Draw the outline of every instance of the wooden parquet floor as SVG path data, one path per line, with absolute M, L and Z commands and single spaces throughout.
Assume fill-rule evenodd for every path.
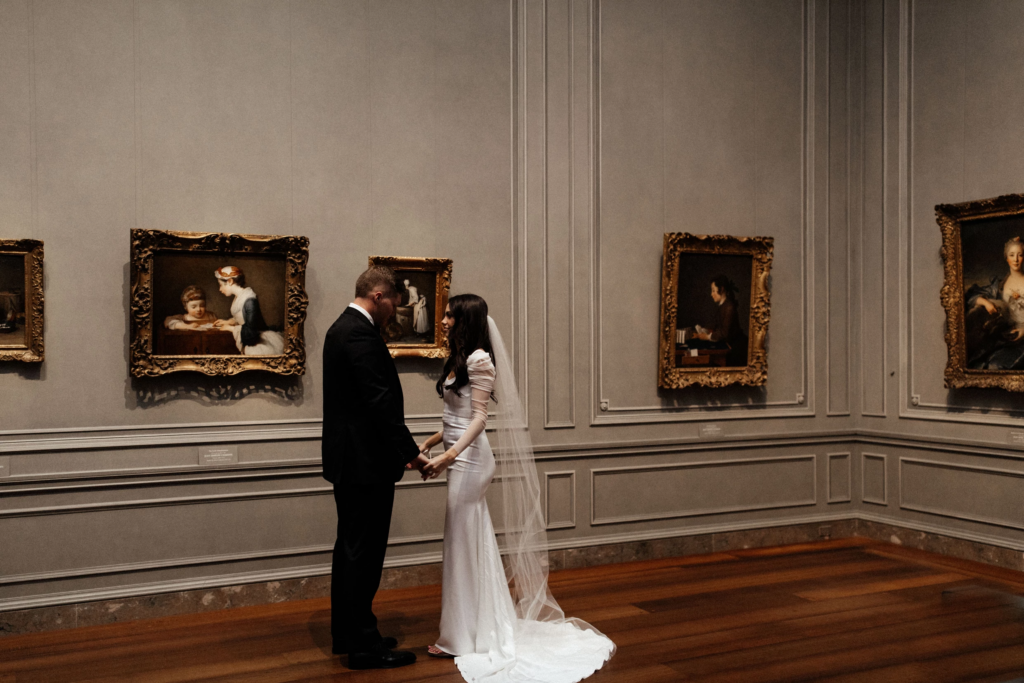
M 590 680 L 594 683 L 688 681 L 711 683 L 823 681 L 853 683 L 976 681 L 1004 682 L 1024 675 L 1024 574 L 858 538 L 553 572 L 550 586 L 568 614 L 588 620 L 611 637 L 620 648 L 614 658 Z M 418 654 L 417 664 L 393 671 L 348 671 L 342 658 L 330 655 L 329 601 L 320 599 L 0 639 L 0 683 L 85 681 L 171 683 L 184 681 L 266 683 L 301 681 L 456 683 L 461 680 L 452 661 L 428 658 L 424 650 L 437 636 L 441 587 L 431 586 L 379 592 L 376 608 L 383 632 Z

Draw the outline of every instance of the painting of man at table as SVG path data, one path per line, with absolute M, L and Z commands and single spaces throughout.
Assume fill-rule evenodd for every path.
M 154 320 L 163 321 L 154 332 L 154 355 L 280 355 L 284 353 L 285 340 L 283 334 L 285 286 L 284 259 L 271 255 L 232 254 L 228 255 L 168 252 L 154 256 Z
M 753 257 L 741 255 L 694 254 L 680 254 L 676 346 L 676 366 L 744 367 L 748 364 L 750 299 Z
M 25 256 L 20 254 L 0 254 L 0 346 L 9 345 L 25 345 Z

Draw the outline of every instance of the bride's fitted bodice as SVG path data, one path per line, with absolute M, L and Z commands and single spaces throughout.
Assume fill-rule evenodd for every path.
M 492 390 L 495 376 L 495 371 L 488 352 L 478 349 L 467 358 L 467 369 L 470 383 L 456 391 L 449 388 L 454 382 L 454 378 L 447 379 L 443 393 L 444 404 L 443 415 L 443 444 L 446 450 L 457 442 L 473 420 L 474 415 L 473 394 L 475 389 L 478 395 L 489 396 Z M 493 467 L 493 455 L 486 434 L 482 432 L 473 442 L 458 455 L 454 463 L 468 463 L 483 464 L 488 460 Z M 486 416 L 486 404 L 482 410 Z

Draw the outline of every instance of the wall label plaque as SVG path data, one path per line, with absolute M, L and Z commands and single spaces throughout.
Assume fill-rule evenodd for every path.
M 723 435 L 723 429 L 718 423 L 711 423 L 709 424 L 701 424 L 698 429 L 700 438 L 705 440 L 721 438 Z
M 198 462 L 200 466 L 212 466 L 238 463 L 238 447 L 234 445 L 229 446 L 223 446 L 201 447 L 198 450 Z
M 1008 432 L 1008 443 L 1013 446 L 1019 448 L 1024 448 L 1024 431 L 1012 430 Z

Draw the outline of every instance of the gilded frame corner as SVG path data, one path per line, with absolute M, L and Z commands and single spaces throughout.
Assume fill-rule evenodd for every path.
M 224 233 L 203 233 L 133 229 L 131 233 L 130 374 L 136 377 L 155 377 L 174 372 L 190 371 L 212 376 L 229 376 L 248 371 L 258 370 L 284 375 L 302 375 L 305 371 L 304 323 L 308 305 L 305 282 L 309 240 L 303 236 L 270 236 Z M 153 274 L 154 257 L 157 252 L 179 252 L 230 256 L 234 254 L 283 256 L 285 261 L 284 353 L 280 355 L 266 356 L 224 355 L 158 355 L 153 353 L 154 320 L 153 301 Z
M 944 376 L 945 386 L 950 389 L 975 388 L 997 388 L 1015 392 L 1024 392 L 1024 370 L 1003 370 L 971 369 L 967 368 L 966 309 L 962 229 L 965 223 L 989 219 L 1024 217 L 1024 194 L 1011 194 L 988 199 L 970 201 L 956 204 L 940 204 L 935 207 L 936 219 L 942 235 L 941 255 L 944 268 L 944 278 L 939 297 L 946 314 L 945 340 L 947 345 L 948 355 Z
M 24 274 L 25 278 L 24 291 L 25 342 L 21 344 L 0 346 L 0 362 L 42 363 L 45 355 L 44 338 L 44 297 L 43 272 L 44 246 L 42 241 L 34 239 L 0 239 L 0 254 L 22 256 L 24 260 Z
M 665 233 L 663 247 L 658 386 L 664 389 L 679 389 L 693 385 L 712 387 L 721 387 L 736 384 L 750 386 L 764 385 L 767 380 L 767 360 L 766 341 L 770 316 L 770 296 L 768 282 L 773 256 L 773 238 L 760 236 L 752 237 L 740 237 L 717 235 L 695 235 L 687 233 Z M 676 341 L 680 255 L 685 253 L 694 254 L 751 256 L 752 264 L 747 365 L 742 367 L 699 367 L 689 368 L 676 366 Z
M 392 358 L 404 357 L 447 358 L 449 353 L 448 342 L 441 325 L 448 300 L 453 268 L 453 260 L 444 258 L 402 257 L 394 256 L 369 256 L 369 266 L 386 266 L 398 271 L 416 271 L 433 272 L 435 276 L 434 338 L 432 343 L 403 343 L 388 341 L 387 345 Z

